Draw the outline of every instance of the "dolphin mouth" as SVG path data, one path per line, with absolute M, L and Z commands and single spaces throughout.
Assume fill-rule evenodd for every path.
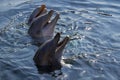
M 60 41 L 60 33 L 57 33 L 54 39 L 54 40 L 56 47 L 56 51 L 57 51 L 62 48 L 64 48 L 68 41 L 69 41 L 69 37 L 65 37 L 64 39 Z
M 65 44 L 69 41 L 69 37 L 65 37 L 62 41 L 59 41 L 57 45 L 57 49 L 65 45 L 67 45 Z
M 47 21 L 47 24 L 51 22 L 50 19 L 52 16 L 54 12 L 54 10 L 50 10 L 47 15 L 47 19 L 46 17 Z
M 40 6 L 42 7 L 39 8 L 39 12 L 38 13 L 35 17 L 41 16 L 39 15 L 42 13 L 43 13 L 46 7 L 44 4 Z
M 52 16 L 54 12 L 54 10 L 49 10 L 51 11 L 47 12 L 47 9 L 45 5 L 44 4 L 40 6 L 42 7 L 40 7 L 38 12 L 35 17 L 37 20 L 40 16 L 41 17 L 45 15 L 46 17 L 44 23 L 45 21 L 45 25 L 49 23 L 50 21 L 51 23 L 50 19 Z

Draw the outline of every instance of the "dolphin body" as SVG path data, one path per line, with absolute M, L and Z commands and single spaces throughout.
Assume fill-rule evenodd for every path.
M 50 19 L 54 12 L 53 10 L 50 10 L 48 13 L 45 5 L 41 5 L 41 7 L 35 9 L 31 15 L 28 21 L 28 24 L 30 27 L 28 31 L 28 34 L 33 38 L 35 42 L 37 42 L 38 45 L 39 43 L 39 48 L 36 53 L 33 59 L 39 71 L 46 72 L 51 72 L 55 70 L 61 69 L 62 65 L 61 64 L 61 57 L 63 53 L 63 51 L 66 45 L 69 40 L 69 37 L 65 37 L 61 42 L 60 39 L 60 33 L 57 33 L 53 38 L 54 29 L 57 22 L 59 18 L 59 13 L 56 13 L 56 15 L 50 22 Z
M 60 33 L 57 33 L 54 38 L 49 40 L 44 43 L 42 43 L 44 44 L 40 46 L 35 55 L 33 59 L 36 64 L 36 66 L 37 66 L 39 71 L 42 70 L 44 70 L 46 72 L 50 72 L 56 70 L 61 69 L 62 65 L 61 67 L 61 59 L 63 52 L 64 49 L 66 45 L 69 40 L 69 37 L 65 37 L 61 42 L 60 39 Z

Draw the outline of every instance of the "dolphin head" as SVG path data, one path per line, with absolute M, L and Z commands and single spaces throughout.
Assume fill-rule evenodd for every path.
M 29 18 L 28 21 L 28 25 L 31 25 L 35 18 L 37 18 L 37 17 L 47 13 L 47 10 L 45 5 L 43 5 L 45 4 L 41 5 L 41 7 L 36 8 L 32 13 Z
M 35 63 L 39 70 L 46 70 L 48 72 L 50 72 L 61 68 L 62 67 L 61 64 L 61 59 L 62 53 L 64 49 L 65 46 L 69 40 L 69 37 L 65 37 L 61 42 L 60 39 L 60 33 L 57 33 L 55 37 L 52 39 L 47 41 L 43 44 L 42 44 L 36 53 L 33 59 Z M 42 69 L 41 68 L 42 66 Z
M 50 10 L 48 13 L 47 10 L 45 7 L 47 6 L 43 5 L 41 7 L 34 10 L 30 17 L 28 21 L 28 23 L 30 26 L 29 31 L 28 29 L 28 34 L 36 41 L 34 42 L 43 43 L 47 40 L 52 38 L 54 31 L 55 26 L 59 18 L 59 13 L 56 13 L 56 16 L 51 20 L 50 20 L 54 12 L 53 10 Z

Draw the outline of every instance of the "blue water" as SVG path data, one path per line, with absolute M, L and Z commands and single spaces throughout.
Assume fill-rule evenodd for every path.
M 0 3 L 0 80 L 120 80 L 120 1 L 118 0 L 1 0 Z M 31 39 L 27 33 L 29 26 L 26 25 L 29 16 L 33 10 L 37 7 L 41 5 L 42 4 L 46 4 L 48 10 L 53 9 L 59 12 L 61 17 L 56 26 L 55 33 L 58 32 L 62 32 L 63 37 L 67 35 L 71 36 L 72 40 L 68 43 L 64 51 L 64 55 L 63 56 L 64 62 L 63 66 L 61 70 L 62 74 L 58 75 L 59 71 L 56 71 L 54 75 L 52 74 L 54 73 L 48 74 L 38 74 L 37 68 L 34 64 L 33 60 L 32 60 L 35 53 L 38 48 L 35 46 L 31 44 Z

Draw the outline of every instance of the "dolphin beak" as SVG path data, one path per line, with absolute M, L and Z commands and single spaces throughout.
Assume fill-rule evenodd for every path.
M 52 10 L 51 9 L 48 13 L 48 14 L 43 15 L 36 18 L 36 19 L 31 26 L 32 28 L 32 26 L 40 31 L 40 29 L 42 33 L 42 30 L 49 21 L 52 16 L 54 11 Z
M 45 10 L 46 6 L 45 5 L 41 5 L 41 8 L 40 6 L 38 13 L 34 16 L 37 17 L 40 15 L 42 15 L 42 13 L 45 13 L 46 9 Z
M 53 40 L 54 44 L 55 46 L 56 44 L 56 48 L 60 39 L 60 33 L 57 33 L 54 38 Z
M 54 44 L 56 46 L 55 49 L 56 47 L 55 52 L 55 57 L 59 62 L 61 59 L 62 53 L 65 47 L 69 40 L 69 37 L 65 37 L 64 39 L 60 41 L 60 33 L 57 33 L 53 40 L 54 42 L 53 46 Z
M 54 10 L 50 10 L 47 15 L 44 16 L 46 16 L 45 18 L 44 25 L 43 23 L 44 27 L 48 22 L 49 24 L 50 19 L 54 12 Z
M 48 24 L 46 24 L 42 30 L 43 34 L 43 36 L 48 36 L 48 39 L 51 39 L 54 33 L 55 25 L 56 25 L 58 20 L 60 16 L 58 12 L 55 17 L 54 16 L 54 20 L 53 18 Z
M 36 8 L 32 13 L 30 16 L 30 18 L 28 20 L 28 25 L 30 26 L 36 17 L 40 16 L 48 12 L 47 11 L 47 10 L 45 5 L 44 4 L 40 6 L 42 7 L 40 7 Z

